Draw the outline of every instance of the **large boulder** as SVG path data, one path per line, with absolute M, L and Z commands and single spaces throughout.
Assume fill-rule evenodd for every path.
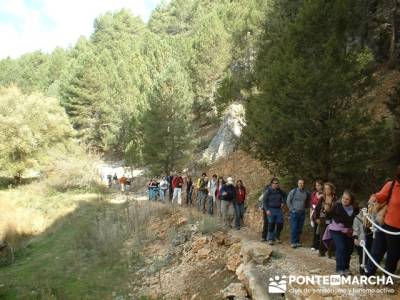
M 244 285 L 249 294 L 253 300 L 268 300 L 269 298 L 267 291 L 267 285 L 265 280 L 261 272 L 252 264 L 242 264 L 236 269 L 236 274 L 238 278 Z
M 240 256 L 241 248 L 241 243 L 236 243 L 232 245 L 229 248 L 226 253 L 227 261 L 226 266 L 228 270 L 235 272 L 237 268 L 241 263 L 241 254 Z
M 242 299 L 246 299 L 247 297 L 247 292 L 243 284 L 241 283 L 231 283 L 230 285 L 220 292 L 223 294 L 223 299 L 232 299 L 232 298 L 236 300 Z
M 235 149 L 237 145 L 237 141 L 240 136 L 242 132 L 242 129 L 245 124 L 245 110 L 243 104 L 239 103 L 232 103 L 226 110 L 223 115 L 223 121 L 217 133 L 212 140 L 210 144 L 203 154 L 202 160 L 211 163 L 219 159 L 227 156 L 232 153 Z
M 269 260 L 271 256 L 272 252 L 272 247 L 271 247 L 265 243 L 256 241 L 242 241 L 242 245 L 241 254 L 244 263 L 254 262 L 256 264 L 262 265 L 266 264 Z

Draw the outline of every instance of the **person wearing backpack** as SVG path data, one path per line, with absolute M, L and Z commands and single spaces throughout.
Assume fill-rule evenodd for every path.
M 305 218 L 305 211 L 307 207 L 310 202 L 310 192 L 305 191 L 304 187 L 305 183 L 303 179 L 299 179 L 297 183 L 298 187 L 291 190 L 287 198 L 287 205 L 289 209 L 290 213 L 291 240 L 291 247 L 294 248 L 301 247 L 300 238 L 301 234 L 303 230 Z
M 396 169 L 395 175 L 393 180 L 386 183 L 378 193 L 372 195 L 368 201 L 381 204 L 386 203 L 386 212 L 384 216 L 382 228 L 392 232 L 400 232 L 400 165 L 398 165 Z M 400 257 L 400 235 L 393 235 L 385 233 L 386 244 L 387 248 L 387 253 L 385 267 L 386 270 L 391 273 L 395 273 Z
M 263 234 L 263 238 L 267 238 L 266 239 L 271 246 L 274 242 L 281 243 L 280 234 L 283 228 L 283 213 L 282 209 L 285 203 L 286 197 L 286 193 L 280 189 L 279 184 L 279 179 L 275 177 L 271 179 L 271 184 L 267 188 L 263 196 L 262 202 L 263 208 L 265 212 L 264 217 L 264 223 L 267 222 L 268 224 L 267 228 L 268 232 L 267 234 Z
M 234 210 L 234 201 L 236 201 L 236 190 L 234 184 L 233 178 L 232 177 L 228 177 L 227 179 L 227 183 L 222 186 L 221 191 L 221 210 L 224 223 L 225 227 L 228 228 L 233 227 L 232 220 L 233 222 Z
M 165 176 L 161 179 L 159 187 L 160 189 L 160 201 L 164 203 L 167 198 L 167 192 L 169 189 L 170 184 L 169 183 L 167 180 L 167 179 Z
M 206 209 L 205 206 L 207 198 L 208 192 L 208 178 L 206 174 L 207 173 L 203 173 L 198 186 L 198 210 L 204 212 L 202 213 L 206 213 Z

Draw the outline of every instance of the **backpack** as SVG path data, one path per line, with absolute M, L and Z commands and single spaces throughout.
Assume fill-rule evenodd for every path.
M 396 180 L 393 180 L 391 184 L 387 200 L 385 202 L 381 203 L 374 203 L 368 206 L 368 212 L 379 225 L 383 225 L 384 224 L 384 220 L 389 202 L 392 195 L 393 190 Z M 365 222 L 365 226 L 369 227 L 373 225 L 367 220 Z

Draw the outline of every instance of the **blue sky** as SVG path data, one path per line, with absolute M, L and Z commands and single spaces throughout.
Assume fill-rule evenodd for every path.
M 147 21 L 152 10 L 156 7 L 160 0 L 0 0 L 0 36 L 2 43 L 0 47 L 0 59 L 9 56 L 14 58 L 19 56 L 24 53 L 39 50 L 50 52 L 57 46 L 65 48 L 74 45 L 78 38 L 83 35 L 88 37 L 92 31 L 93 27 L 93 22 L 96 17 L 108 11 L 114 11 L 123 8 L 127 8 L 131 10 L 133 14 L 141 16 L 143 20 Z

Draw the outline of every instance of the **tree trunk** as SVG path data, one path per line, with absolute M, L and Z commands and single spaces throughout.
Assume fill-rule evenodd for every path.
M 390 50 L 389 67 L 394 69 L 397 65 L 398 61 L 398 51 L 397 47 L 398 39 L 398 21 L 397 16 L 398 4 L 398 0 L 392 0 L 391 21 L 391 33 Z

